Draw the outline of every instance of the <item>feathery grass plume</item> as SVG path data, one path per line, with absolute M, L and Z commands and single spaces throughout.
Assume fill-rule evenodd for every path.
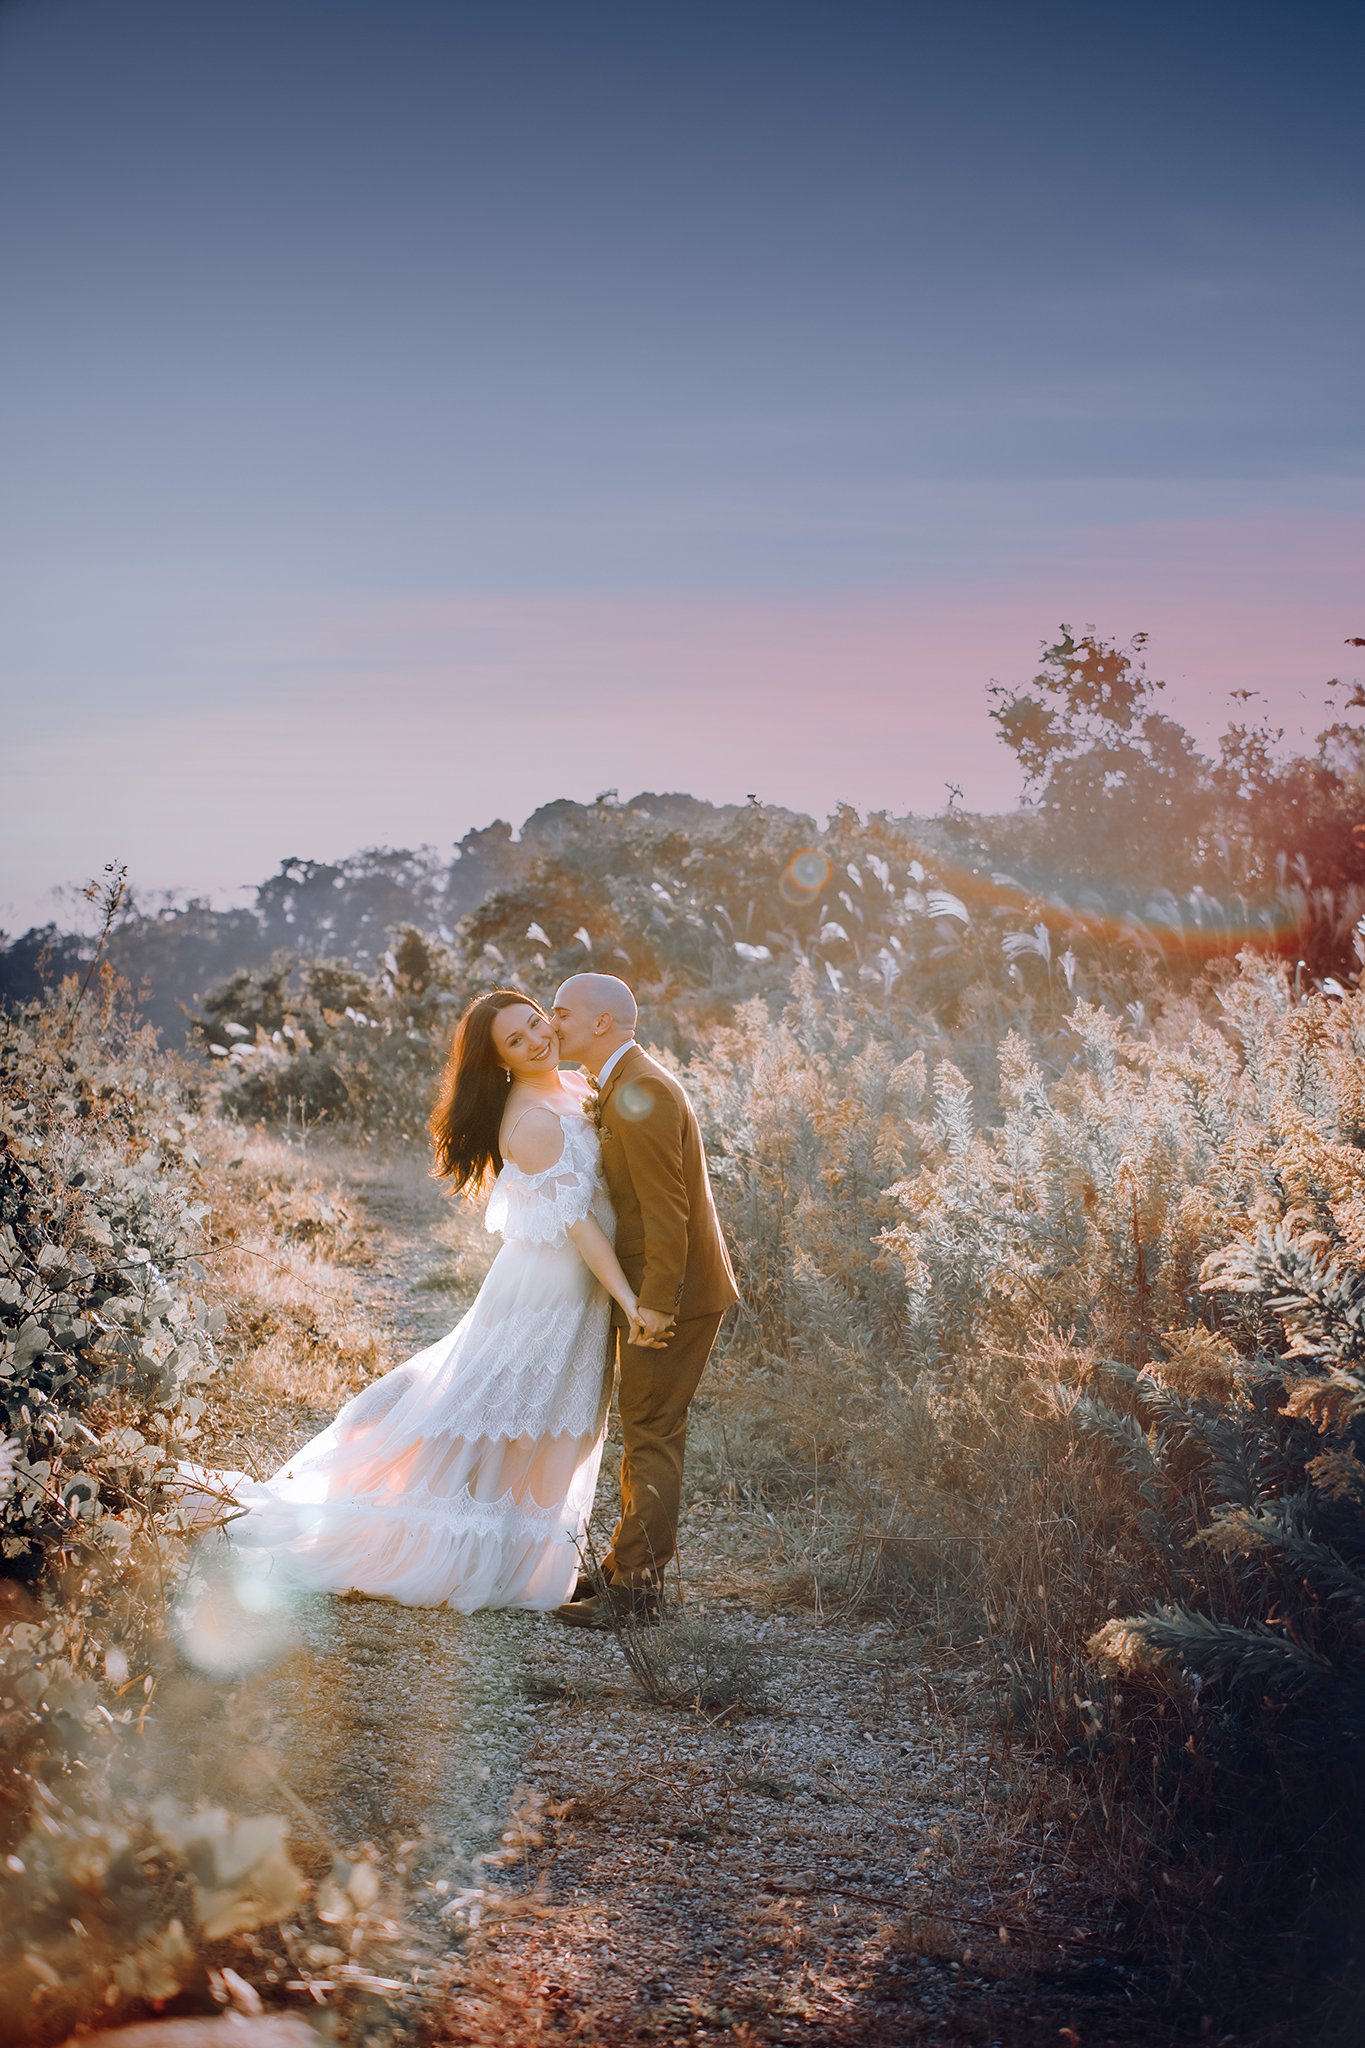
M 977 1126 L 970 1143 L 939 1120 L 923 1130 L 917 1172 L 892 1188 L 898 1214 L 880 1241 L 902 1264 L 909 1306 L 907 1376 L 932 1389 L 931 1426 L 897 1471 L 901 1489 L 952 1521 L 970 1501 L 976 1542 L 957 1590 L 997 1642 L 1008 1707 L 1149 1828 L 1154 1855 L 1197 1852 L 1220 1877 L 1219 1937 L 1230 1945 L 1283 1909 L 1285 1871 L 1311 1886 L 1345 1864 L 1365 1803 L 1360 1744 L 1365 1708 L 1365 1290 L 1359 1278 L 1365 1199 L 1360 1105 L 1365 1098 L 1365 996 L 1296 996 L 1285 973 L 1249 958 L 1215 985 L 1211 1014 L 1134 1029 L 1081 1003 L 1071 1014 L 1077 1058 L 1052 1072 L 1016 1037 L 1000 1046 L 998 1117 Z
M 1097 1663 L 1126 1675 L 1147 1674 L 1163 1666 L 1173 1666 L 1206 1682 L 1221 1678 L 1240 1688 L 1294 1691 L 1317 1685 L 1326 1670 L 1324 1661 L 1280 1631 L 1259 1622 L 1231 1623 L 1189 1608 L 1167 1605 L 1124 1621 L 1106 1624 L 1091 1640 L 1089 1647 Z

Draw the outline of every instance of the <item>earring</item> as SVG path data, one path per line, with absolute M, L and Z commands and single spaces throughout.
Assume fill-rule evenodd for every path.
M 510 1085 L 512 1081 L 512 1076 L 510 1070 L 504 1070 L 505 1074 L 505 1080 L 508 1085 Z

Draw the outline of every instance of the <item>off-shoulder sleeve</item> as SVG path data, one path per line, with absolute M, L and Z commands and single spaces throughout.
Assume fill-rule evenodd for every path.
M 494 1186 L 485 1215 L 485 1228 L 502 1236 L 505 1241 L 557 1246 L 567 1242 L 569 1229 L 590 1215 L 597 1189 L 596 1144 L 574 1131 L 572 1127 L 567 1128 L 561 1157 L 548 1169 L 528 1175 L 508 1160 Z

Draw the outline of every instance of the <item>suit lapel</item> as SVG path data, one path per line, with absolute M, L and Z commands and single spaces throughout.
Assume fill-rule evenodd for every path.
M 604 1110 L 614 1090 L 623 1076 L 636 1069 L 637 1063 L 644 1062 L 647 1057 L 637 1043 L 619 1059 L 598 1094 L 599 1110 Z

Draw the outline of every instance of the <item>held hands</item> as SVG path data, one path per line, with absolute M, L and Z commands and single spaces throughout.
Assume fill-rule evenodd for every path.
M 630 1319 L 628 1342 L 638 1348 L 665 1348 L 674 1333 L 674 1318 L 663 1312 L 641 1307 L 638 1302 L 628 1312 Z
M 634 1292 L 627 1287 L 617 1293 L 616 1298 L 628 1321 L 627 1342 L 635 1348 L 665 1349 L 673 1335 L 675 1319 L 663 1312 L 641 1307 Z

